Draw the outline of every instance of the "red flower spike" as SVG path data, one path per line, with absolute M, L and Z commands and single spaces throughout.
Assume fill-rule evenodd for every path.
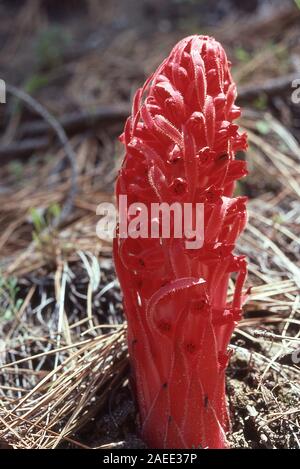
M 124 295 L 124 308 L 128 323 L 128 343 L 136 394 L 139 405 L 142 437 L 151 448 L 227 448 L 226 433 L 230 428 L 225 395 L 225 370 L 229 359 L 228 346 L 234 328 L 241 315 L 241 307 L 247 296 L 243 291 L 246 274 L 246 260 L 233 254 L 234 245 L 246 222 L 246 197 L 232 198 L 235 180 L 247 174 L 245 162 L 235 160 L 235 151 L 247 149 L 246 135 L 238 133 L 238 126 L 231 121 L 240 116 L 240 110 L 235 104 L 236 88 L 230 73 L 230 64 L 221 45 L 212 38 L 204 36 L 191 36 L 179 42 L 168 57 L 135 95 L 131 116 L 127 121 L 121 140 L 127 152 L 116 184 L 116 196 L 127 195 L 128 203 L 141 202 L 150 210 L 150 203 L 204 203 L 204 244 L 200 249 L 189 250 L 182 239 L 175 239 L 171 232 L 171 239 L 122 239 L 117 236 L 114 243 L 114 254 L 116 269 Z M 228 281 L 233 272 L 235 281 L 232 303 L 227 302 Z

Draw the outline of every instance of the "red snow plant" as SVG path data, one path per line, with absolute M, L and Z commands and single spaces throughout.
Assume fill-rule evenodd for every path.
M 236 87 L 230 73 L 230 64 L 222 47 L 215 39 L 205 36 L 191 36 L 179 42 L 168 57 L 135 95 L 132 111 L 121 137 L 126 153 L 116 186 L 116 196 L 127 196 L 127 205 L 135 203 L 137 218 L 139 214 L 139 205 L 150 209 L 152 203 L 204 204 L 204 243 L 196 249 L 188 249 L 185 237 L 176 237 L 172 231 L 170 237 L 123 237 L 117 231 L 114 247 L 114 256 L 117 274 L 124 294 L 124 308 L 128 323 L 128 343 L 134 386 L 139 407 L 142 439 L 152 448 L 227 448 L 226 433 L 230 428 L 225 392 L 225 372 L 229 358 L 228 345 L 233 331 L 240 317 L 243 299 L 242 290 L 246 275 L 246 262 L 244 258 L 233 253 L 236 241 L 246 223 L 245 197 L 233 197 L 234 182 L 246 174 L 246 162 L 235 159 L 235 152 L 246 149 L 246 135 L 238 133 L 238 126 L 232 122 L 240 116 L 240 109 L 235 105 Z M 228 286 L 231 275 L 234 281 L 234 291 L 228 292 Z M 134 220 L 134 215 L 127 215 L 127 222 Z M 161 223 L 159 217 L 149 222 Z

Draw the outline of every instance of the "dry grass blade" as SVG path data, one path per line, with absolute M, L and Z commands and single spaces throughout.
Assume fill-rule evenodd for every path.
M 61 360 L 61 364 L 57 366 L 41 380 L 19 400 L 12 405 L 3 398 L 0 410 L 1 425 L 0 434 L 1 438 L 8 441 L 15 447 L 46 448 L 54 448 L 76 431 L 104 405 L 112 388 L 116 388 L 124 381 L 124 372 L 127 366 L 127 354 L 125 342 L 125 328 L 113 334 L 98 336 L 96 340 L 89 340 L 79 344 L 72 344 L 72 348 L 68 348 L 69 353 Z M 56 354 L 67 351 L 64 349 L 52 350 Z M 17 363 L 8 363 L 7 366 L 13 367 Z M 55 382 L 52 377 L 56 376 Z M 22 438 L 18 436 L 22 433 Z

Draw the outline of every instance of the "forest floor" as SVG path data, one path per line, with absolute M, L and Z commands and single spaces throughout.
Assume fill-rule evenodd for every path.
M 114 180 L 122 157 L 122 149 L 117 139 L 130 108 L 130 101 L 135 90 L 170 51 L 177 40 L 189 34 L 203 33 L 215 36 L 224 46 L 233 65 L 233 77 L 237 82 L 243 114 L 239 124 L 248 131 L 249 147 L 246 156 L 250 173 L 237 187 L 238 193 L 249 196 L 249 222 L 237 249 L 250 260 L 247 287 L 251 286 L 251 292 L 244 309 L 244 315 L 235 332 L 230 346 L 233 352 L 227 376 L 227 390 L 232 423 L 231 446 L 246 448 L 300 448 L 300 312 L 300 229 L 300 105 L 292 101 L 292 79 L 300 76 L 299 8 L 292 2 L 285 2 L 285 8 L 261 5 L 256 12 L 238 10 L 239 1 L 223 2 L 229 9 L 218 10 L 219 1 L 200 15 L 196 2 L 181 1 L 141 2 L 129 0 L 126 9 L 118 0 L 77 2 L 71 17 L 66 17 L 62 1 L 56 10 L 51 7 L 55 2 L 28 0 L 18 9 L 13 2 L 3 2 L 1 9 L 0 39 L 3 45 L 0 58 L 0 75 L 9 85 L 6 105 L 0 104 L 0 408 L 0 446 L 18 448 L 138 448 L 144 445 L 138 435 L 138 415 L 129 386 L 129 368 L 121 294 L 114 270 L 110 242 L 96 237 L 97 205 L 103 201 L 112 201 Z M 61 142 L 57 137 L 57 121 L 65 130 L 69 140 Z M 54 123 L 45 110 L 55 116 Z M 28 94 L 36 100 L 28 103 Z M 28 93 L 20 96 L 20 88 Z

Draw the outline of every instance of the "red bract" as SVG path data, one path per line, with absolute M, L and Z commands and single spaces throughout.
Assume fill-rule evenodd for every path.
M 220 44 L 207 36 L 191 36 L 179 42 L 168 57 L 135 95 L 132 111 L 121 139 L 126 148 L 126 155 L 118 177 L 116 195 L 126 195 L 129 203 L 144 203 L 149 209 L 152 202 L 204 203 L 204 245 L 198 249 L 187 249 L 183 239 L 173 237 L 157 239 L 122 239 L 116 236 L 114 250 L 116 269 L 124 295 L 124 307 L 128 323 L 128 345 L 140 415 L 142 437 L 150 447 L 165 448 L 223 448 L 227 446 L 225 432 L 230 429 L 225 396 L 225 371 L 229 357 L 227 347 L 234 328 L 241 315 L 242 289 L 246 274 L 246 262 L 243 257 L 233 254 L 234 245 L 246 222 L 245 197 L 232 198 L 235 180 L 247 174 L 245 162 L 235 160 L 235 152 L 246 149 L 246 135 L 238 133 L 238 126 L 232 123 L 240 114 L 240 109 L 235 105 L 236 87 L 230 75 L 230 65 Z M 227 299 L 229 278 L 234 272 L 235 288 L 231 301 Z

